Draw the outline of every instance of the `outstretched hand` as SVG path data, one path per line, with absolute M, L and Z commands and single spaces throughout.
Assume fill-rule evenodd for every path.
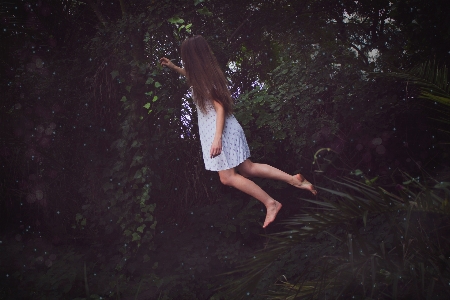
M 174 64 L 173 64 L 171 60 L 165 57 L 161 57 L 163 58 L 160 58 L 160 63 L 162 66 L 166 66 L 172 70 L 176 71 L 177 72 L 183 76 L 186 76 L 186 71 L 182 68 L 179 67 Z
M 166 66 L 170 68 L 171 69 L 173 69 L 175 66 L 170 59 L 166 58 L 167 57 L 163 57 L 160 59 L 160 63 L 162 66 Z

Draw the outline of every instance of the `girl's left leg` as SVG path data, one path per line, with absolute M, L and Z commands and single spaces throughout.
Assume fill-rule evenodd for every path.
M 271 179 L 283 181 L 296 187 L 299 188 L 308 190 L 316 196 L 317 192 L 312 184 L 307 181 L 301 174 L 291 175 L 284 172 L 276 168 L 266 164 L 253 163 L 250 159 L 247 159 L 239 165 L 236 169 L 242 175 L 246 177 L 258 177 Z
M 263 203 L 266 207 L 266 216 L 263 228 L 267 227 L 270 223 L 274 221 L 276 216 L 282 205 L 271 197 L 268 194 L 252 181 L 248 179 L 237 173 L 234 168 L 226 170 L 218 171 L 221 182 L 225 185 L 231 186 L 255 198 Z

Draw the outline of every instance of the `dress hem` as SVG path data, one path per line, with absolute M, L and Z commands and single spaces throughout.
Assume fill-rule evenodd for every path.
M 252 156 L 249 156 L 251 155 L 247 156 L 244 160 L 240 162 L 236 165 L 225 169 L 210 169 L 206 168 L 206 165 L 205 168 L 206 170 L 211 171 L 217 172 L 220 171 L 228 170 L 234 168 L 238 166 L 246 160 Z

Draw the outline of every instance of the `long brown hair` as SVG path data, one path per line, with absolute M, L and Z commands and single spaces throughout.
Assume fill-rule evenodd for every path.
M 181 50 L 181 55 L 188 82 L 193 90 L 193 99 L 199 107 L 202 112 L 206 113 L 206 104 L 215 100 L 223 105 L 226 115 L 233 113 L 233 101 L 231 97 L 230 92 L 227 86 L 227 81 L 217 62 L 217 60 L 205 39 L 200 34 L 187 39 L 182 43 Z

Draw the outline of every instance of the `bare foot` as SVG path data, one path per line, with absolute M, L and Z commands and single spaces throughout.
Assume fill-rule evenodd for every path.
M 294 179 L 291 181 L 291 185 L 301 189 L 305 189 L 311 191 L 312 194 L 316 196 L 317 192 L 312 184 L 303 177 L 303 175 L 299 174 L 297 174 L 291 177 Z
M 274 201 L 274 202 L 270 204 L 266 207 L 267 211 L 265 221 L 263 227 L 264 228 L 266 228 L 270 223 L 274 221 L 279 210 L 281 209 L 282 205 L 282 204 L 275 200 Z

